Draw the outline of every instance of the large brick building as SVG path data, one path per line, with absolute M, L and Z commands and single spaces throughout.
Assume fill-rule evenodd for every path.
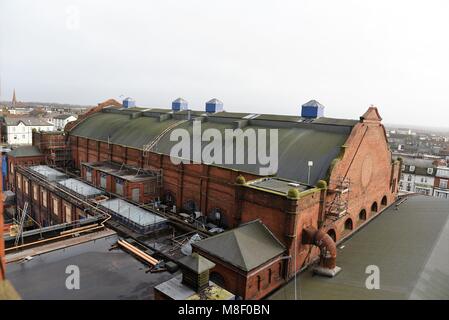
M 208 252 L 204 254 L 216 264 L 213 271 L 223 282 L 225 288 L 246 299 L 255 299 L 263 297 L 320 256 L 321 269 L 328 270 L 327 274 L 333 275 L 337 272 L 335 243 L 341 240 L 377 214 L 396 199 L 401 163 L 392 160 L 385 133 L 377 108 L 371 107 L 357 120 L 336 119 L 323 117 L 323 106 L 313 101 L 305 105 L 301 116 L 236 113 L 220 111 L 221 107 L 213 108 L 218 99 L 208 103 L 206 111 L 192 111 L 175 103 L 171 109 L 137 108 L 122 108 L 117 102 L 109 100 L 65 127 L 66 146 L 70 151 L 70 166 L 79 170 L 85 168 L 85 164 L 114 163 L 148 171 L 160 171 L 163 177 L 156 197 L 176 214 L 180 212 L 192 214 L 195 219 L 229 230 L 250 224 L 257 220 L 269 231 L 284 250 L 258 265 L 257 276 L 248 270 L 238 273 L 247 279 L 241 282 L 246 288 L 237 288 L 230 271 L 236 267 Z M 173 163 L 170 153 L 176 141 L 171 141 L 170 136 L 174 129 L 183 129 L 192 134 L 194 121 L 201 121 L 201 130 L 215 129 L 224 135 L 225 129 L 238 129 L 236 139 L 245 139 L 250 129 L 277 129 L 279 154 L 277 171 L 268 176 L 260 175 L 261 162 L 237 164 Z M 280 269 L 273 278 L 272 261 L 280 262 Z M 257 151 L 245 148 L 245 159 Z

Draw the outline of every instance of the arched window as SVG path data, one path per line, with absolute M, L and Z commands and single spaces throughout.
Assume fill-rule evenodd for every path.
M 387 206 L 387 197 L 384 195 L 381 201 L 381 206 Z
M 351 218 L 348 218 L 345 222 L 344 226 L 345 230 L 352 230 L 353 228 L 353 223 Z
M 198 207 L 195 202 L 196 201 L 191 200 L 187 200 L 184 205 L 184 209 L 187 213 L 192 214 L 196 213 L 194 212 L 197 211 L 198 211 Z
M 378 206 L 377 202 L 374 202 L 371 207 L 371 212 L 377 212 L 378 210 Z
M 176 204 L 176 200 L 172 192 L 168 191 L 166 191 L 163 198 L 163 202 L 167 205 L 170 206 L 172 206 Z
M 220 208 L 216 207 L 211 210 L 208 215 L 208 220 L 214 224 L 218 226 L 223 228 L 227 228 L 228 226 L 224 210 Z
M 335 243 L 336 241 L 336 235 L 335 230 L 331 229 L 329 230 L 328 230 L 327 234 L 332 238 Z
M 258 291 L 262 290 L 261 289 L 261 284 L 262 280 L 260 276 L 257 276 L 257 283 Z
M 364 209 L 362 209 L 359 214 L 359 220 L 363 220 L 362 221 L 366 220 L 366 210 Z

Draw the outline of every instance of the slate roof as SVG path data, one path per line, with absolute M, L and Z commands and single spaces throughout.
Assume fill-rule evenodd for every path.
M 308 160 L 314 161 L 314 165 L 311 170 L 310 183 L 314 184 L 320 179 L 324 178 L 333 159 L 339 154 L 341 146 L 345 143 L 357 120 L 325 118 L 314 119 L 309 123 L 303 123 L 303 118 L 297 116 L 260 114 L 248 121 L 247 125 L 242 127 L 243 133 L 250 129 L 278 129 L 278 172 L 270 172 L 278 177 L 307 183 Z M 70 133 L 75 136 L 79 136 L 135 148 L 142 149 L 153 141 L 158 140 L 152 151 L 163 154 L 169 154 L 176 141 L 170 141 L 170 132 L 175 129 L 186 129 L 192 138 L 192 121 L 183 121 L 182 115 L 188 114 L 186 112 L 173 114 L 171 109 L 152 109 L 145 112 L 140 112 L 140 116 L 134 117 L 122 110 L 106 111 L 95 113 L 79 123 Z M 241 121 L 251 114 L 247 113 L 231 113 L 223 112 L 207 115 L 202 112 L 191 112 L 192 118 L 200 115 L 206 120 L 201 123 L 202 131 L 211 128 L 218 129 L 223 137 L 225 129 L 234 129 L 236 121 Z M 251 164 L 247 160 L 242 164 L 237 164 L 235 160 L 231 165 L 224 162 L 225 153 L 231 151 L 231 144 L 224 147 L 222 164 L 217 164 L 219 166 L 260 175 L 260 168 L 267 165 L 259 163 Z M 247 155 L 257 151 L 254 145 L 253 148 L 245 148 L 245 159 L 248 159 Z M 167 114 L 168 119 L 162 121 L 156 113 Z M 202 147 L 204 148 L 209 142 L 204 141 Z M 234 145 L 234 159 L 236 154 Z M 269 140 L 267 148 L 269 151 Z
M 62 114 L 60 115 L 55 116 L 52 118 L 56 119 L 60 119 L 64 120 L 74 115 L 70 114 Z
M 43 155 L 40 151 L 36 146 L 22 146 L 14 149 L 9 152 L 8 151 L 8 156 L 13 157 L 24 157 L 41 156 Z
M 274 258 L 280 255 L 286 250 L 284 246 L 270 231 L 260 220 L 255 220 L 239 227 L 205 239 L 191 245 L 200 249 L 215 257 L 216 257 L 244 271 L 248 272 Z
M 215 267 L 215 263 L 201 256 L 196 253 L 193 253 L 189 256 L 185 256 L 179 259 L 177 262 L 184 267 L 198 274 L 200 274 Z
M 402 161 L 405 166 L 405 170 L 402 170 L 403 173 L 419 175 L 426 176 L 435 176 L 437 170 L 435 165 L 433 164 L 434 160 L 426 159 L 420 159 L 416 158 L 404 157 Z M 428 171 L 429 168 L 432 168 L 432 172 L 430 174 Z M 415 167 L 414 170 L 410 170 L 411 165 Z M 393 157 L 397 159 L 399 157 Z
M 52 124 L 42 119 L 33 117 L 23 117 L 17 118 L 9 117 L 5 117 L 5 123 L 9 126 L 16 126 L 21 122 L 25 124 L 27 126 L 52 126 Z
M 341 300 L 352 299 L 356 300 L 423 299 L 449 299 L 449 200 L 420 195 L 410 196 L 396 210 L 394 205 L 385 210 L 337 247 L 337 265 L 343 269 L 336 277 L 332 278 L 314 276 L 310 269 L 303 272 L 297 277 L 297 286 L 300 299 L 326 300 L 331 299 Z M 380 287 L 376 290 L 368 290 L 365 285 L 368 275 L 365 268 L 373 264 L 379 268 L 380 276 Z M 294 282 L 292 281 L 273 294 L 269 299 L 294 299 Z

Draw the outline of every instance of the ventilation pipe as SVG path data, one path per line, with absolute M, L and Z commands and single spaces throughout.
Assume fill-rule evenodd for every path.
M 336 260 L 337 254 L 336 245 L 332 238 L 328 234 L 323 231 L 309 226 L 303 229 L 302 242 L 304 244 L 308 244 L 317 246 L 320 250 L 320 261 L 318 266 L 313 269 L 314 273 L 321 275 L 330 277 L 334 277 L 341 269 L 340 267 L 336 266 Z

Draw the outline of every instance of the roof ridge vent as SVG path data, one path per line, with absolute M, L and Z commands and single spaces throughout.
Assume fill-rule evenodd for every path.
M 175 112 L 184 110 L 188 110 L 188 102 L 184 99 L 180 97 L 178 98 L 172 102 L 172 111 Z
M 215 113 L 224 111 L 223 108 L 223 102 L 215 98 L 214 98 L 206 102 L 205 109 L 206 113 Z
M 301 106 L 301 117 L 308 118 L 316 118 L 323 117 L 324 115 L 324 109 L 325 107 L 317 101 L 315 100 L 311 100 Z

